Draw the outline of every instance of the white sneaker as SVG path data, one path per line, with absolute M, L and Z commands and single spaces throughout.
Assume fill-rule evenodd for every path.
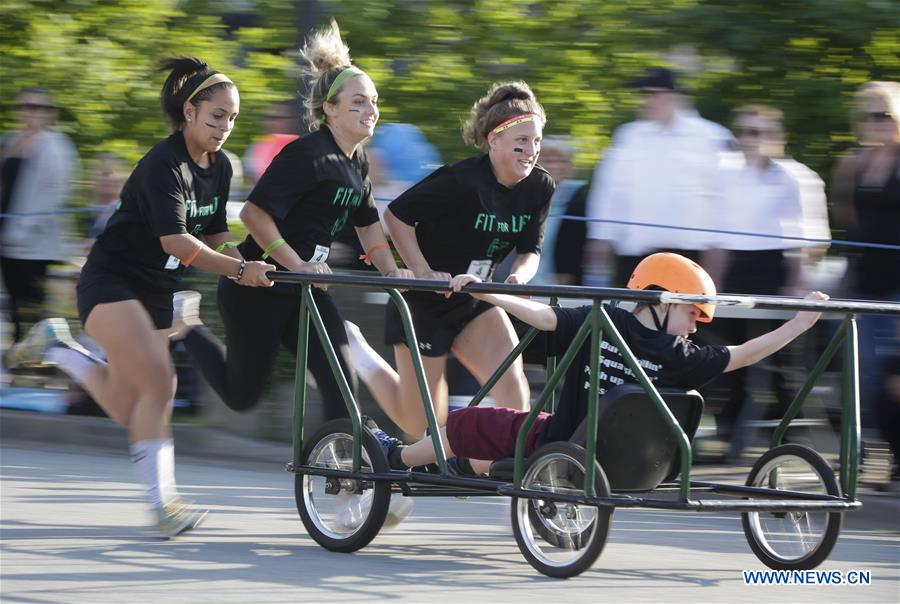
M 388 529 L 394 528 L 408 516 L 413 506 L 413 502 L 411 498 L 406 496 L 397 495 L 392 496 L 386 518 L 383 524 L 383 528 Z
M 335 523 L 339 529 L 349 532 L 355 531 L 362 525 L 366 517 L 363 511 L 363 503 L 367 495 L 371 499 L 371 492 L 368 491 L 362 495 L 355 495 L 342 490 L 338 496 L 342 501 L 337 505 L 339 506 L 335 513 Z
M 195 528 L 207 517 L 208 510 L 196 508 L 191 501 L 177 497 L 156 510 L 156 521 L 152 528 L 162 538 L 169 539 Z
M 194 322 L 199 322 L 199 318 L 201 295 L 199 292 L 192 290 L 184 290 L 173 293 L 173 324 L 180 321 L 187 324 Z
M 25 338 L 10 350 L 8 363 L 10 367 L 33 366 L 39 366 L 49 364 L 46 357 L 49 351 L 54 347 L 63 346 L 77 351 L 90 358 L 94 358 L 90 351 L 75 340 L 71 334 L 67 321 L 62 318 L 49 318 L 36 323 L 29 331 Z

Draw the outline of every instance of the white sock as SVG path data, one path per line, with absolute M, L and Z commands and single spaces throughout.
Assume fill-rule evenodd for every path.
M 163 442 L 159 452 L 158 465 L 159 485 L 161 501 L 165 502 L 170 501 L 178 496 L 175 478 L 174 441 L 171 437 Z
M 368 343 L 358 327 L 349 321 L 345 321 L 345 328 L 348 338 L 352 362 L 355 368 L 364 382 L 378 373 L 386 370 L 392 372 L 392 368 Z
M 94 367 L 105 365 L 103 362 L 78 350 L 65 346 L 55 346 L 48 351 L 47 356 L 47 360 L 53 362 L 64 372 L 80 385 L 84 386 L 86 381 L 87 376 Z
M 130 445 L 131 456 L 139 483 L 143 486 L 147 500 L 152 508 L 158 508 L 173 498 L 175 493 L 174 474 L 174 450 L 172 438 L 137 441 Z

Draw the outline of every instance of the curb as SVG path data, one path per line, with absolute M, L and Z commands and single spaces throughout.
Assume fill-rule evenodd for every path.
M 68 445 L 73 445 L 123 453 L 128 451 L 127 431 L 107 418 L 65 415 L 54 415 L 4 409 L 0 413 L 0 440 L 7 444 L 11 441 Z M 172 424 L 177 454 L 206 459 L 262 463 L 281 467 L 292 458 L 292 448 L 290 443 L 274 443 L 234 435 L 218 429 L 190 425 Z

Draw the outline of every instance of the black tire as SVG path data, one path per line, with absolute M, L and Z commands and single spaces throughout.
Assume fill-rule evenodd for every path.
M 768 567 L 777 570 L 808 570 L 816 567 L 825 560 L 833 548 L 839 535 L 843 517 L 841 512 L 800 511 L 796 512 L 742 512 L 742 524 L 745 535 L 754 554 Z M 773 448 L 761 456 L 754 465 L 747 478 L 746 485 L 770 488 L 779 488 L 812 493 L 840 496 L 840 490 L 831 467 L 823 457 L 808 447 L 796 444 L 787 444 Z
M 391 496 L 391 483 L 384 481 L 342 481 L 339 489 L 326 492 L 326 482 L 334 479 L 318 476 L 296 474 L 295 479 L 295 501 L 302 521 L 308 533 L 318 544 L 331 551 L 349 553 L 364 547 L 377 535 L 385 520 Z M 307 441 L 302 460 L 303 465 L 352 470 L 352 425 L 349 419 L 337 419 L 328 422 Z M 361 471 L 388 472 L 388 462 L 376 438 L 363 426 L 363 441 Z
M 613 508 L 589 506 L 544 500 L 512 497 L 511 518 L 514 535 L 521 552 L 531 566 L 545 575 L 558 578 L 566 578 L 578 575 L 591 567 L 603 550 L 609 531 Z M 583 493 L 585 471 L 583 447 L 569 442 L 553 442 L 543 446 L 534 453 L 528 461 L 522 485 L 524 489 L 543 490 L 560 493 Z M 608 497 L 610 493 L 608 482 L 598 462 L 594 461 L 595 489 L 597 497 Z

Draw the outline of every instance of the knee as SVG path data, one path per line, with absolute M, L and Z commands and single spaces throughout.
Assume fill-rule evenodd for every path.
M 223 397 L 223 401 L 231 410 L 239 412 L 246 412 L 257 406 L 262 394 L 262 389 L 257 387 L 242 387 L 238 386 L 230 389 L 229 393 Z

